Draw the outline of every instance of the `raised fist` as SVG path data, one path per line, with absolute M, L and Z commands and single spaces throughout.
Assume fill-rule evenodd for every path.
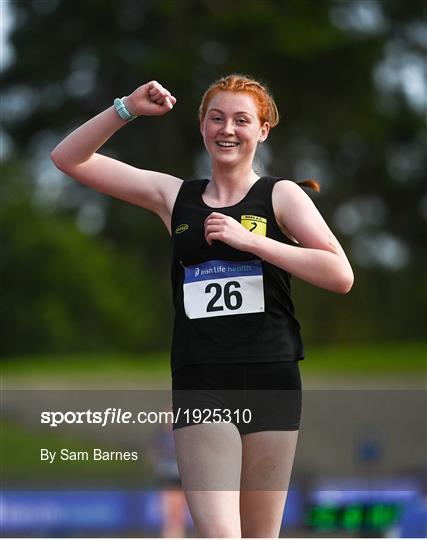
M 124 98 L 125 104 L 130 113 L 138 116 L 143 115 L 148 116 L 163 115 L 170 111 L 177 101 L 175 97 L 157 81 L 151 81 L 139 87 L 128 96 Z

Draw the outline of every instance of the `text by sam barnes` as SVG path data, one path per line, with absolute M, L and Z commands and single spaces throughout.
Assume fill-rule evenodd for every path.
M 51 464 L 56 460 L 63 461 L 138 461 L 139 456 L 137 451 L 109 451 L 98 448 L 94 448 L 89 451 L 79 451 L 71 450 L 67 448 L 63 448 L 59 450 L 52 451 L 45 448 L 40 448 L 40 459 Z

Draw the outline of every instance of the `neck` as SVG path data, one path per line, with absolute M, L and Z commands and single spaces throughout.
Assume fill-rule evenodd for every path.
M 251 162 L 250 166 L 241 166 L 233 168 L 229 166 L 223 167 L 217 164 L 213 165 L 212 172 L 212 179 L 210 182 L 206 191 L 210 193 L 213 198 L 220 200 L 226 200 L 247 192 L 251 185 L 257 181 L 259 177 L 253 170 Z
M 254 171 L 251 164 L 250 168 L 237 167 L 237 168 L 213 166 L 212 171 L 212 178 L 205 190 L 205 199 L 208 198 L 211 203 L 220 206 L 228 206 L 235 203 L 244 197 L 252 185 L 257 181 L 259 177 Z

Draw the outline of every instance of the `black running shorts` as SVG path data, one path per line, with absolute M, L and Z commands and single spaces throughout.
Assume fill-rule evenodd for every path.
M 299 430 L 302 405 L 302 389 L 298 361 L 294 362 L 270 362 L 239 364 L 203 364 L 189 365 L 175 370 L 172 375 L 172 395 L 174 418 L 173 429 L 180 428 L 201 423 L 229 422 L 235 424 L 241 435 L 268 430 Z

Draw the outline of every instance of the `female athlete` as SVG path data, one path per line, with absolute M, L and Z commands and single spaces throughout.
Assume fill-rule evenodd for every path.
M 172 238 L 172 280 L 175 315 L 171 357 L 174 420 L 173 431 L 178 465 L 182 484 L 198 535 L 202 537 L 278 537 L 296 448 L 301 410 L 301 384 L 298 363 L 304 356 L 299 326 L 290 296 L 290 275 L 295 276 L 316 286 L 340 293 L 347 293 L 353 285 L 353 272 L 343 249 L 306 193 L 295 182 L 276 177 L 260 176 L 254 171 L 253 162 L 258 144 L 263 143 L 278 120 L 277 108 L 271 95 L 260 82 L 241 75 L 230 75 L 214 83 L 204 94 L 199 112 L 200 130 L 211 161 L 211 179 L 186 181 L 164 173 L 139 169 L 100 154 L 96 151 L 133 117 L 163 115 L 170 112 L 177 102 L 176 98 L 156 80 L 146 83 L 72 132 L 52 152 L 51 157 L 56 166 L 68 175 L 94 189 L 150 210 L 161 218 Z

